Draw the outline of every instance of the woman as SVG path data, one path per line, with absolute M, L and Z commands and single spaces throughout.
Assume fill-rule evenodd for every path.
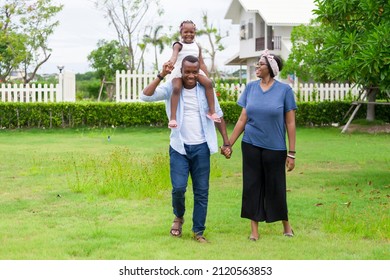
M 259 239 L 258 223 L 264 221 L 268 223 L 282 220 L 284 236 L 294 237 L 293 231 L 288 221 L 288 215 L 286 193 L 286 171 L 294 170 L 295 162 L 295 148 L 296 136 L 295 115 L 296 105 L 293 91 L 290 86 L 274 79 L 282 68 L 282 62 L 280 58 L 270 54 L 267 49 L 260 58 L 256 68 L 256 75 L 260 80 L 249 82 L 237 103 L 243 108 L 241 114 L 235 126 L 230 139 L 231 147 L 235 143 L 239 136 L 244 132 L 241 145 L 243 165 L 243 187 L 241 217 L 251 219 L 251 231 L 250 240 L 255 241 Z M 286 130 L 288 137 L 288 152 L 286 144 Z

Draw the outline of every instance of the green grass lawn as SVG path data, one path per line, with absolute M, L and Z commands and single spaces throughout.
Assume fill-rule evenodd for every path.
M 249 242 L 250 225 L 248 220 L 240 218 L 241 196 L 241 154 L 239 141 L 235 147 L 232 158 L 228 160 L 217 154 L 212 156 L 212 174 L 206 236 L 212 243 L 200 245 L 191 239 L 192 192 L 189 186 L 187 194 L 187 210 L 182 239 L 170 237 L 169 231 L 173 218 L 171 206 L 168 161 L 169 128 L 140 128 L 122 129 L 34 130 L 0 131 L 0 259 L 28 259 L 59 260 L 78 259 L 181 260 L 255 260 L 259 259 L 276 260 L 360 260 L 390 260 L 390 203 L 390 134 L 341 134 L 338 128 L 299 128 L 297 132 L 297 157 L 295 170 L 288 174 L 288 190 L 289 218 L 296 234 L 294 238 L 283 237 L 281 223 L 260 224 L 261 239 L 257 242 Z

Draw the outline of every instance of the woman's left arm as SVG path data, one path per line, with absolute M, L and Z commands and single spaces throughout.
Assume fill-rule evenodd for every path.
M 296 134 L 295 111 L 295 110 L 291 110 L 285 113 L 285 120 L 288 139 L 288 155 L 286 161 L 286 163 L 287 171 L 290 171 L 294 169 L 295 165 L 295 154 Z

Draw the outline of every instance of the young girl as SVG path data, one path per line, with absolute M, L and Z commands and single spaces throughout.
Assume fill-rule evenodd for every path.
M 171 57 L 168 62 L 174 66 L 174 69 L 170 76 L 173 88 L 171 99 L 171 113 L 168 127 L 172 129 L 178 127 L 176 116 L 177 108 L 180 95 L 182 89 L 181 68 L 182 61 L 185 56 L 192 55 L 198 57 L 200 64 L 200 72 L 198 78 L 199 83 L 205 87 L 206 96 L 209 108 L 209 112 L 206 116 L 215 122 L 222 122 L 215 112 L 214 92 L 213 90 L 212 81 L 207 76 L 208 72 L 202 56 L 201 49 L 199 45 L 195 41 L 196 25 L 191 21 L 183 21 L 180 25 L 181 42 L 175 42 L 173 45 L 173 52 Z

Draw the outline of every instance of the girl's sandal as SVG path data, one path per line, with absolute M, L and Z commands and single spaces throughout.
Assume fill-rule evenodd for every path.
M 178 127 L 178 125 L 176 121 L 177 120 L 170 120 L 168 124 L 168 128 L 173 129 Z
M 170 234 L 171 236 L 176 237 L 181 237 L 182 235 L 182 226 L 184 222 L 184 218 L 175 217 L 175 218 L 171 227 Z
M 217 123 L 221 123 L 221 120 L 219 116 L 215 113 L 211 114 L 212 115 L 208 114 L 207 113 L 207 117 L 213 121 Z

